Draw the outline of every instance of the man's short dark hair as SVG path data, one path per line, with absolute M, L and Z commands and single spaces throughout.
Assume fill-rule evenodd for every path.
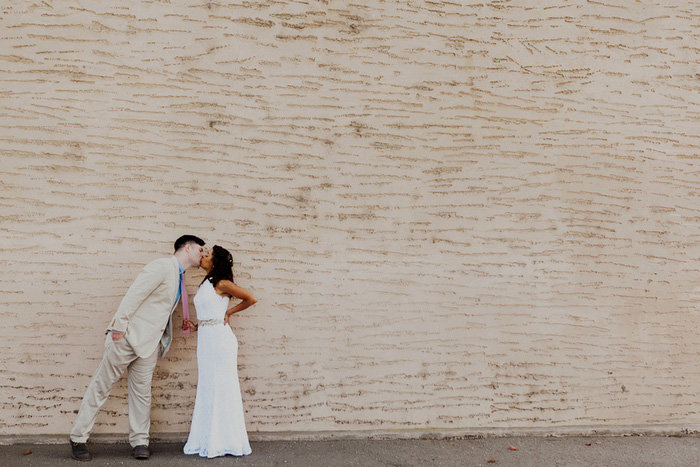
M 176 252 L 187 244 L 190 243 L 195 243 L 200 246 L 204 246 L 205 242 L 200 238 L 193 235 L 183 235 L 176 240 L 174 244 L 174 249 Z

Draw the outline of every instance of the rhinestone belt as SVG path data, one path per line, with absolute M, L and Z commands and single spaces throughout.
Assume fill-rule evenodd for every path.
M 210 326 L 220 324 L 224 324 L 224 320 L 222 319 L 210 319 L 208 320 L 200 320 L 198 324 L 201 326 Z

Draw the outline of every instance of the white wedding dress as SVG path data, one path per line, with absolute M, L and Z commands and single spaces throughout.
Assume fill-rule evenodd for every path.
M 206 280 L 200 287 L 193 300 L 199 322 L 197 346 L 198 380 L 195 403 L 188 441 L 184 447 L 184 454 L 195 454 L 209 458 L 227 455 L 240 456 L 247 455 L 252 452 L 247 436 L 237 368 L 238 342 L 230 326 L 222 323 L 229 304 L 229 298 L 218 295 L 210 281 Z

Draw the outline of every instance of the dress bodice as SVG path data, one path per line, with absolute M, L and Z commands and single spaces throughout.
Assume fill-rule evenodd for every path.
M 198 290 L 193 300 L 197 314 L 197 318 L 199 321 L 215 319 L 223 319 L 228 308 L 229 298 L 220 296 L 216 291 L 213 285 L 209 280 L 205 280 Z

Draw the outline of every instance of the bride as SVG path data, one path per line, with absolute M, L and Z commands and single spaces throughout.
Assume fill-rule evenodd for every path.
M 197 345 L 198 380 L 195 404 L 188 441 L 184 447 L 184 454 L 195 454 L 209 458 L 226 455 L 243 456 L 252 453 L 247 435 L 237 369 L 237 358 L 238 342 L 229 324 L 230 316 L 253 305 L 257 300 L 251 292 L 236 285 L 233 281 L 233 258 L 227 250 L 217 245 L 203 257 L 200 265 L 207 273 L 193 300 L 199 321 L 197 325 L 188 320 L 183 321 L 183 328 L 195 331 L 200 327 Z M 230 297 L 243 300 L 235 306 L 228 310 Z

